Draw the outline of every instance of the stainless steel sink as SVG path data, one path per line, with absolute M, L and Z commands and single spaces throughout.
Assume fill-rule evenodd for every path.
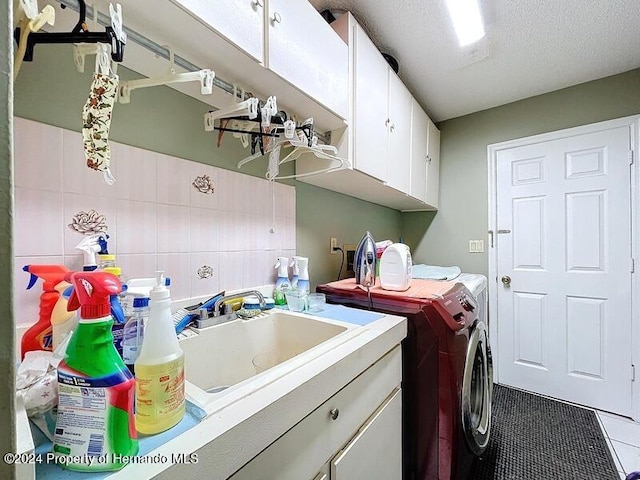
M 347 324 L 310 316 L 278 310 L 249 320 L 237 320 L 199 330 L 198 334 L 181 340 L 180 344 L 185 353 L 185 372 L 187 381 L 207 392 L 216 393 L 281 364 L 317 346 L 350 328 Z M 256 367 L 253 362 L 254 358 L 259 355 L 263 358 L 263 365 Z

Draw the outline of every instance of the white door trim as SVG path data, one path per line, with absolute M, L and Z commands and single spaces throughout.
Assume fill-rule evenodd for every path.
M 631 133 L 631 143 L 630 148 L 634 156 L 631 174 L 632 255 L 635 260 L 635 270 L 632 276 L 632 363 L 638 367 L 637 380 L 632 383 L 632 415 L 635 420 L 640 421 L 640 238 L 640 169 L 637 165 L 640 161 L 640 114 L 617 119 L 526 137 L 488 145 L 487 149 L 488 169 L 488 228 L 490 235 L 488 253 L 488 273 L 489 331 L 490 339 L 497 339 L 492 342 L 492 350 L 494 357 L 494 381 L 499 384 L 501 380 L 498 360 L 500 353 L 497 343 L 499 324 L 497 316 L 497 289 L 498 281 L 496 241 L 497 217 L 497 179 L 496 168 L 498 151 L 575 136 L 620 127 L 629 126 Z

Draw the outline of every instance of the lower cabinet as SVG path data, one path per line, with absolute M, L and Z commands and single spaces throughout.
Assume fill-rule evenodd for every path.
M 402 475 L 401 404 L 401 351 L 398 345 L 325 402 L 320 405 L 301 421 L 263 451 L 232 476 L 232 480 L 301 480 L 349 480 L 363 478 L 375 480 L 399 479 Z

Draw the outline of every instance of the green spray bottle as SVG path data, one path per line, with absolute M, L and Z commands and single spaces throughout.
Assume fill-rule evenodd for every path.
M 64 278 L 75 286 L 68 304 L 68 310 L 80 308 L 79 322 L 69 342 L 64 359 L 58 367 L 58 382 L 59 404 L 53 449 L 57 463 L 71 470 L 86 471 L 103 471 L 118 470 L 128 463 L 128 457 L 138 454 L 138 444 L 133 413 L 135 381 L 116 350 L 113 343 L 110 296 L 118 294 L 122 287 L 117 277 L 109 273 L 95 272 L 71 272 Z

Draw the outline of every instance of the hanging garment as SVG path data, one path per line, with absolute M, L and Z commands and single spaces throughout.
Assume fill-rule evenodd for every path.
M 110 63 L 108 51 L 109 45 L 101 44 L 96 59 L 96 71 L 93 78 L 89 97 L 83 108 L 83 141 L 86 161 L 89 168 L 103 172 L 105 180 L 108 184 L 113 184 L 115 180 L 110 171 L 110 149 L 108 141 L 112 112 L 118 89 L 118 76 L 110 72 Z

